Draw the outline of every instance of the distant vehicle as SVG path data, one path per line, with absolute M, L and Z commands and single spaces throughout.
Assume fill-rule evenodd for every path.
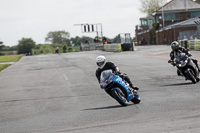
M 121 43 L 122 49 L 124 51 L 133 51 L 133 44 L 131 40 L 131 37 L 130 33 L 120 33 L 118 36 L 119 43 Z
M 101 87 L 112 97 L 116 100 L 123 106 L 127 106 L 129 101 L 131 101 L 135 104 L 139 104 L 141 100 L 141 99 L 137 91 L 132 89 L 127 82 L 120 77 L 111 72 L 113 71 L 111 70 L 106 70 L 101 73 L 100 82 Z

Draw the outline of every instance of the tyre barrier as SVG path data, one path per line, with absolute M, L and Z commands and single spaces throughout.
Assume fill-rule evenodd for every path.
M 200 40 L 189 40 L 185 41 L 183 40 L 179 40 L 180 43 L 182 47 L 185 47 L 186 49 L 190 48 L 188 49 L 196 50 L 200 50 Z

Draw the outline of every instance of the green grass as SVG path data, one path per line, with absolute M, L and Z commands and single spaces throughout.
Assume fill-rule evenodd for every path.
M 0 62 L 16 62 L 24 55 L 2 55 L 4 56 L 0 56 Z
M 12 64 L 0 64 L 0 72 L 4 69 L 11 65 Z
M 17 51 L 1 51 L 0 53 L 4 54 L 5 55 L 14 55 L 12 54 L 17 55 Z

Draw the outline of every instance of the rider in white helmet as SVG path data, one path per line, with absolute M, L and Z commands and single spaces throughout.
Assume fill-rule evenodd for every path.
M 97 57 L 96 60 L 96 61 L 98 68 L 96 71 L 96 76 L 99 82 L 100 82 L 101 71 L 102 73 L 104 70 L 108 70 L 111 69 L 114 73 L 118 75 L 129 83 L 130 87 L 134 89 L 134 90 L 138 90 L 139 89 L 138 87 L 134 87 L 130 80 L 130 78 L 125 74 L 121 74 L 118 67 L 114 65 L 115 64 L 111 62 L 107 62 L 105 56 L 101 55 Z
M 106 58 L 103 56 L 101 55 L 96 58 L 97 67 L 98 65 L 101 70 L 105 65 L 106 63 Z

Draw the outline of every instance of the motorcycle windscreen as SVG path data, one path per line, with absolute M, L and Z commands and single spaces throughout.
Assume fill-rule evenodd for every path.
M 114 77 L 114 73 L 113 75 L 112 70 L 106 70 L 102 72 L 100 78 L 100 85 L 105 86 L 109 84 L 113 81 Z
M 185 53 L 178 53 L 175 60 L 176 62 L 177 63 L 182 64 L 182 62 L 186 60 L 187 57 L 186 57 Z

